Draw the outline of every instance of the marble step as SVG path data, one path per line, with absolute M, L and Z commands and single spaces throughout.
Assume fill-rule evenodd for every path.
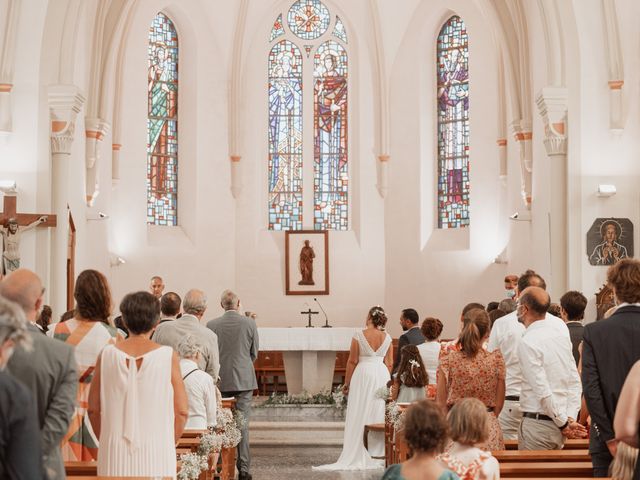
M 270 422 L 252 421 L 250 424 L 250 442 L 252 446 L 271 447 L 302 446 L 307 447 L 321 446 L 328 447 L 341 447 L 343 439 L 344 422 Z

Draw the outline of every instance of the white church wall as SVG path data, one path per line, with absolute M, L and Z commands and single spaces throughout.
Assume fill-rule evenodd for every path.
M 126 45 L 127 51 L 124 71 L 121 139 L 121 179 L 113 194 L 111 210 L 109 247 L 111 252 L 125 259 L 127 263 L 111 269 L 110 281 L 117 301 L 128 292 L 147 289 L 150 277 L 157 274 L 165 279 L 166 291 L 175 291 L 182 295 L 190 288 L 200 288 L 208 294 L 211 308 L 207 316 L 216 314 L 217 297 L 222 289 L 235 284 L 234 259 L 234 209 L 229 187 L 227 148 L 227 115 L 228 47 L 231 35 L 231 22 L 222 22 L 219 18 L 233 18 L 236 10 L 224 2 L 190 2 L 188 6 L 181 2 L 164 2 L 147 0 L 139 4 Z M 146 224 L 147 62 L 148 29 L 153 18 L 161 9 L 171 18 L 179 34 L 179 104 L 178 108 L 179 170 L 178 227 L 160 227 Z
M 498 235 L 500 220 L 497 215 L 500 184 L 499 177 L 498 137 L 496 117 L 498 113 L 496 48 L 482 12 L 470 2 L 456 1 L 421 3 L 413 13 L 400 48 L 386 54 L 395 56 L 391 76 L 391 122 L 392 126 L 389 192 L 385 208 L 387 214 L 385 232 L 387 258 L 386 273 L 386 303 L 392 318 L 391 332 L 399 333 L 397 318 L 402 308 L 415 307 L 422 317 L 433 316 L 440 318 L 445 325 L 443 337 L 452 337 L 458 333 L 460 310 L 467 302 L 500 300 L 504 293 L 502 279 L 508 271 L 507 266 L 492 263 L 506 245 L 507 239 Z M 452 14 L 458 14 L 466 23 L 469 35 L 471 168 L 470 228 L 465 229 L 437 230 L 437 149 L 435 41 L 442 25 Z

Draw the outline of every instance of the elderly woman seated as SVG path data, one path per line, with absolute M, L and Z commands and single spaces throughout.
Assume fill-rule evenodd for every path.
M 188 398 L 189 415 L 185 428 L 203 430 L 210 426 L 215 426 L 217 413 L 216 390 L 213 378 L 207 373 L 198 368 L 198 359 L 201 354 L 199 346 L 194 335 L 186 335 L 177 346 L 177 352 L 181 359 L 180 364 L 181 372 Z

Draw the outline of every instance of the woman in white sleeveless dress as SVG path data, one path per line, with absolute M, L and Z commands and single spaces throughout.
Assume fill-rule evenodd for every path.
M 374 456 L 384 456 L 384 437 L 380 434 L 370 434 L 369 451 L 364 448 L 363 439 L 364 425 L 384 422 L 385 412 L 385 400 L 376 397 L 376 391 L 386 386 L 389 380 L 393 362 L 392 339 L 384 330 L 387 318 L 382 307 L 373 307 L 369 312 L 365 330 L 357 332 L 352 340 L 346 375 L 344 392 L 348 397 L 342 453 L 336 463 L 314 467 L 314 470 L 360 470 L 384 467 L 384 461 L 371 458 Z
M 177 356 L 170 347 L 160 346 L 149 339 L 159 319 L 159 301 L 148 292 L 138 292 L 125 296 L 120 306 L 123 319 L 129 330 L 130 336 L 116 345 L 109 345 L 104 348 L 98 361 L 89 397 L 89 416 L 95 433 L 99 440 L 97 472 L 99 476 L 147 476 L 176 477 L 176 456 L 175 443 L 182 434 L 188 414 L 188 404 Z

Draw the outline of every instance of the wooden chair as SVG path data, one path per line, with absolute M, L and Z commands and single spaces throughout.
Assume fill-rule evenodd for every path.
M 365 425 L 364 429 L 363 438 L 363 443 L 366 450 L 368 451 L 368 437 L 370 432 L 378 432 L 385 433 L 386 429 L 384 423 L 380 423 L 376 424 L 371 424 Z M 381 456 L 372 456 L 373 459 L 386 459 L 386 440 L 385 443 L 385 455 Z
M 336 353 L 336 359 L 334 371 L 334 377 L 333 386 L 336 387 L 345 383 L 346 379 L 346 371 L 349 355 L 349 351 L 340 351 Z M 340 379 L 336 382 L 336 377 Z
M 274 392 L 286 391 L 286 380 L 283 356 L 282 352 L 276 351 L 263 351 L 259 353 L 254 365 L 259 385 L 262 395 Z M 267 382 L 270 377 L 272 379 L 272 383 Z M 285 381 L 280 383 L 281 378 Z M 269 393 L 268 386 L 271 386 Z M 281 385 L 283 387 L 281 391 Z

